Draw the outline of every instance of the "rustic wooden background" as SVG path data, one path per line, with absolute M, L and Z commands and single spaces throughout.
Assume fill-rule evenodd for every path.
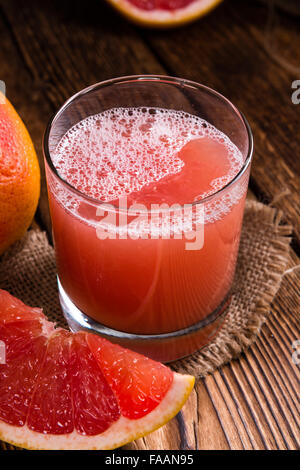
M 154 31 L 137 28 L 126 22 L 100 0 L 68 1 L 0 0 L 0 78 L 6 82 L 8 96 L 24 120 L 33 138 L 43 168 L 41 142 L 43 131 L 50 116 L 70 95 L 91 84 L 113 77 L 132 74 L 153 73 L 185 77 L 205 84 L 218 90 L 231 100 L 246 114 L 253 129 L 256 147 L 250 186 L 250 196 L 280 208 L 295 228 L 289 263 L 281 288 L 271 307 L 271 315 L 256 342 L 247 353 L 199 383 L 182 412 L 167 425 L 154 433 L 127 446 L 130 449 L 299 449 L 299 367 L 292 362 L 292 342 L 300 338 L 299 327 L 300 301 L 300 269 L 298 269 L 300 252 L 300 105 L 294 105 L 291 100 L 291 82 L 300 78 L 300 19 L 278 11 L 272 12 L 264 3 L 253 1 L 227 0 L 210 15 L 191 25 L 172 31 Z M 45 181 L 43 174 L 42 194 L 35 221 L 48 232 L 50 227 Z M 7 445 L 8 451 L 14 447 Z

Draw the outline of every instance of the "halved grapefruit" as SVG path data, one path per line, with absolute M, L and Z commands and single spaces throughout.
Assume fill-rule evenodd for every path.
M 185 24 L 198 18 L 205 15 L 218 5 L 223 0 L 108 0 L 109 3 L 130 20 L 143 26 L 156 27 L 171 27 Z
M 141 355 L 123 348 L 97 336 L 86 332 L 72 333 L 61 328 L 55 329 L 55 325 L 46 318 L 41 310 L 27 306 L 4 290 L 0 290 L 0 341 L 5 347 L 5 363 L 0 365 L 0 439 L 18 446 L 30 449 L 113 449 L 155 430 L 173 417 L 182 407 L 193 388 L 194 377 L 175 373 L 165 366 Z

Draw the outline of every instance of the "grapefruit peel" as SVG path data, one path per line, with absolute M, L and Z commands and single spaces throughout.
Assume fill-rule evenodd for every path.
M 75 431 L 66 435 L 54 435 L 38 433 L 29 429 L 26 425 L 22 427 L 15 427 L 0 420 L 0 439 L 13 445 L 27 449 L 36 450 L 103 450 L 114 449 L 148 434 L 161 427 L 174 417 L 181 409 L 188 397 L 194 385 L 194 378 L 191 376 L 174 373 L 173 383 L 170 389 L 159 405 L 151 412 L 147 415 L 137 420 L 131 420 L 121 416 L 117 422 L 113 423 L 108 430 L 97 436 L 85 436 L 81 435 Z
M 195 0 L 187 6 L 173 10 L 158 9 L 150 10 L 139 8 L 127 0 L 107 0 L 117 11 L 131 21 L 139 25 L 144 26 L 158 28 L 173 27 L 180 26 L 195 20 L 207 14 L 223 1 L 221 0 Z

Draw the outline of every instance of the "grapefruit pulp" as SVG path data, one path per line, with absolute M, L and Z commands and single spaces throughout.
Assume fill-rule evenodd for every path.
M 143 26 L 156 27 L 170 27 L 182 25 L 203 16 L 209 12 L 223 0 L 108 0 L 109 3 L 122 14 L 130 20 Z
M 49 322 L 40 309 L 27 306 L 4 290 L 0 290 L 0 340 L 5 346 L 5 362 L 0 364 L 0 439 L 21 447 L 35 449 L 113 449 L 144 435 L 163 425 L 180 410 L 193 388 L 194 377 L 175 373 L 165 366 L 155 361 L 111 343 L 101 337 L 85 332 L 72 333 Z

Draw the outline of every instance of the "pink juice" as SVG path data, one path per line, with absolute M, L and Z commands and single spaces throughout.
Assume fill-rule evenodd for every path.
M 222 188 L 233 179 L 243 165 L 242 155 L 229 138 L 202 119 L 184 112 L 152 108 L 121 108 L 106 111 L 81 121 L 68 131 L 60 141 L 52 158 L 59 175 L 76 189 L 91 199 L 87 199 L 58 186 L 48 171 L 48 187 L 59 278 L 64 290 L 78 308 L 90 317 L 104 325 L 120 331 L 142 334 L 155 334 L 177 331 L 205 319 L 216 310 L 228 295 L 233 279 L 237 255 L 247 183 L 247 177 L 242 178 L 233 188 L 229 188 L 213 199 L 206 198 Z M 97 212 L 97 200 L 117 206 L 119 198 L 126 198 L 128 207 L 138 204 L 150 210 L 153 205 L 190 204 L 204 200 L 204 243 L 201 249 L 186 250 L 186 238 L 164 237 L 158 231 L 154 237 L 144 229 L 142 238 L 137 224 L 135 237 L 100 239 L 97 234 L 101 218 Z M 176 227 L 176 216 L 172 224 Z

